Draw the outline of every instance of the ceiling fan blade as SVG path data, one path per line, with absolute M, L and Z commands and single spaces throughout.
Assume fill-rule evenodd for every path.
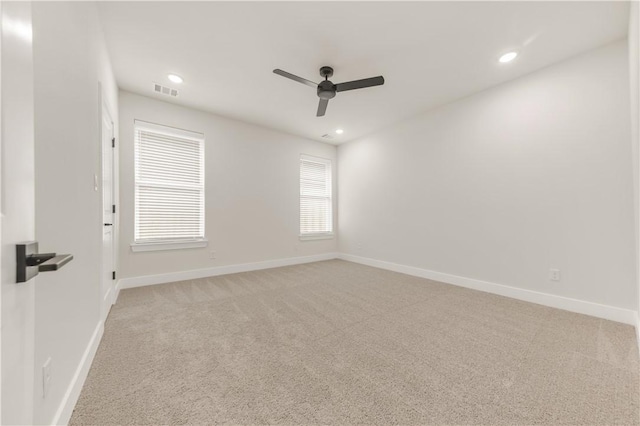
M 305 79 L 287 72 L 279 69 L 274 69 L 273 72 L 274 73 L 290 79 L 298 82 L 312 87 L 317 88 L 318 84 L 314 82 Z
M 328 105 L 328 100 L 322 99 L 320 99 L 317 112 L 317 117 L 319 117 L 324 116 Z
M 384 77 L 380 76 L 375 77 L 364 79 L 347 82 L 336 84 L 336 91 L 338 92 L 351 90 L 370 87 L 375 86 L 384 85 Z

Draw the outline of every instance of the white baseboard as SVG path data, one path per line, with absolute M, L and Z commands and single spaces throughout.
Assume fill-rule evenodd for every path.
M 79 397 L 96 353 L 104 331 L 104 322 L 100 321 L 95 329 L 66 392 L 63 398 L 52 422 L 52 425 L 67 425 L 71 418 L 75 406 Z
M 480 280 L 374 259 L 362 257 L 345 253 L 332 253 L 300 257 L 279 259 L 250 263 L 224 266 L 177 272 L 120 279 L 116 285 L 116 302 L 121 289 L 131 288 L 200 278 L 301 264 L 338 258 L 344 260 L 441 282 L 521 300 L 560 309 L 623 323 L 635 326 L 640 346 L 640 320 L 637 312 L 633 310 L 615 307 L 556 295 L 528 290 Z
M 116 287 L 116 299 L 119 294 L 120 290 L 130 288 L 188 280 L 244 272 L 308 263 L 338 258 L 339 254 L 333 252 L 321 254 L 301 257 L 279 259 L 250 263 L 223 266 L 161 274 L 126 278 L 120 279 Z
M 362 257 L 344 253 L 340 253 L 339 258 L 348 261 L 428 279 L 512 298 L 569 311 L 623 323 L 636 326 L 637 331 L 640 326 L 638 322 L 638 315 L 636 311 L 560 296 L 513 287 L 475 279 L 448 274 L 374 259 Z
M 640 350 L 640 312 L 636 312 L 635 319 L 635 325 L 637 340 L 638 346 L 639 352 Z
M 120 293 L 121 287 L 121 279 L 118 279 L 115 286 L 115 293 L 113 301 L 113 304 L 116 304 Z

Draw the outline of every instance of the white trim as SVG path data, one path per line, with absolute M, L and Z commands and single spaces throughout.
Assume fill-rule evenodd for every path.
M 208 243 L 208 239 L 203 239 L 201 240 L 175 241 L 169 242 L 151 242 L 147 243 L 135 242 L 130 244 L 131 250 L 134 252 L 156 251 L 167 250 L 186 249 L 207 247 Z
M 122 289 L 174 282 L 242 272 L 252 271 L 308 263 L 334 259 L 339 257 L 339 253 L 329 253 L 300 257 L 277 259 L 252 263 L 239 264 L 185 271 L 154 275 L 125 278 L 119 279 L 117 294 Z
M 637 341 L 639 352 L 640 350 L 640 314 L 639 312 L 635 312 L 635 326 Z
M 98 81 L 99 102 L 101 110 L 101 114 L 99 124 L 99 146 L 101 170 L 102 177 L 104 177 L 104 158 L 105 148 L 111 151 L 111 206 L 108 206 L 109 209 L 116 206 L 116 181 L 118 172 L 116 168 L 116 159 L 117 155 L 114 142 L 116 137 L 116 127 L 111 108 L 108 100 L 104 93 L 102 83 Z M 100 306 L 102 321 L 106 321 L 110 309 L 113 304 L 114 284 L 112 280 L 109 280 L 111 273 L 117 271 L 117 250 L 119 225 L 117 213 L 113 212 L 111 218 L 111 271 L 105 269 L 104 260 L 104 252 L 102 252 L 101 261 L 102 278 L 100 284 L 100 291 L 102 291 L 102 287 L 105 280 L 108 280 L 108 289 Z M 106 148 L 103 138 L 103 123 L 106 115 L 108 120 L 111 124 L 111 141 L 108 141 Z M 104 198 L 105 186 L 102 184 L 101 198 L 102 212 L 99 223 L 99 226 L 103 224 L 104 210 L 105 212 Z M 102 239 L 101 250 L 104 250 L 104 230 L 103 228 Z M 105 303 L 109 297 L 111 302 L 107 306 Z
M 636 311 L 576 299 L 523 289 L 485 281 L 464 277 L 383 261 L 344 253 L 340 253 L 339 258 L 348 261 L 397 272 L 481 291 L 560 309 L 623 323 L 640 327 L 638 323 L 638 315 Z
M 464 277 L 368 258 L 353 255 L 345 253 L 330 253 L 301 257 L 280 259 L 251 263 L 231 265 L 163 274 L 124 278 L 118 280 L 114 297 L 116 303 L 121 289 L 131 288 L 228 274 L 273 268 L 333 259 L 337 258 L 348 261 L 428 279 L 444 283 L 486 292 L 564 310 L 610 320 L 635 326 L 640 349 L 640 317 L 636 311 L 560 296 Z
M 120 293 L 121 287 L 121 281 L 123 280 L 118 280 L 115 286 L 115 292 L 113 300 L 113 304 L 116 304 Z
M 141 120 L 136 119 L 134 122 L 135 129 L 154 132 L 170 136 L 174 136 L 182 138 L 189 139 L 201 142 L 204 142 L 205 137 L 204 133 L 196 132 L 164 125 L 148 122 Z
M 299 237 L 300 241 L 318 240 L 334 239 L 336 234 L 332 233 L 310 233 L 308 234 L 300 234 Z
M 332 160 L 327 158 L 314 156 L 305 154 L 301 154 L 300 157 L 301 160 L 318 163 L 321 164 L 330 165 L 328 166 L 332 167 Z
M 104 322 L 100 321 L 97 325 L 89 342 L 81 359 L 74 375 L 60 404 L 52 421 L 52 425 L 65 425 L 69 423 L 75 406 L 77 402 L 96 353 L 104 331 Z

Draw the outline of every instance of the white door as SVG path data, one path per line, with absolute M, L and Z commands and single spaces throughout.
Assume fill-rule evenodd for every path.
M 103 102 L 102 107 L 102 119 L 101 123 L 102 143 L 102 182 L 103 204 L 103 260 L 101 289 L 102 303 L 102 319 L 106 318 L 114 301 L 115 290 L 114 285 L 115 281 L 114 254 L 114 240 L 115 216 L 113 179 L 114 161 L 114 127 L 112 117 L 107 107 Z
M 34 332 L 35 278 L 23 283 L 16 283 L 16 244 L 34 239 L 35 216 L 34 147 L 33 62 L 31 16 L 31 4 L 27 2 L 0 2 L 0 9 L 0 51 L 1 77 L 0 108 L 1 112 L 0 151 L 0 186 L 1 298 L 1 339 L 1 424 L 33 424 L 34 380 Z

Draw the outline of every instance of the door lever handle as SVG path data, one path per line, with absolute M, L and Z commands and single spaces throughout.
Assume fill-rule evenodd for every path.
M 104 226 L 113 226 L 113 224 L 111 223 L 104 223 Z
M 39 272 L 56 271 L 73 259 L 73 255 L 67 254 L 59 255 L 53 257 L 47 261 L 43 263 L 39 264 L 39 269 L 38 267 Z
M 16 259 L 17 263 L 16 278 L 17 283 L 25 282 L 34 277 L 40 272 L 56 271 L 65 265 L 73 259 L 73 255 L 67 254 L 59 255 L 55 253 L 38 253 L 38 243 L 32 241 L 16 245 Z

